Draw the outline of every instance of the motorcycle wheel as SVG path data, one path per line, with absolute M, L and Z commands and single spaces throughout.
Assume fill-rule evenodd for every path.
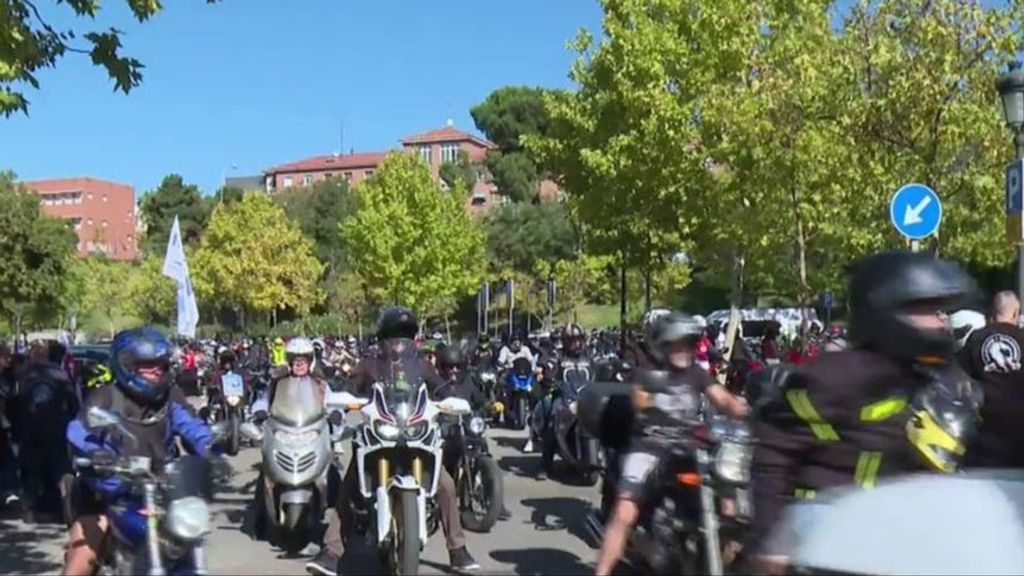
M 309 543 L 308 518 L 308 506 L 301 504 L 286 504 L 284 508 L 284 521 L 281 527 L 281 541 L 280 546 L 287 554 L 297 554 Z
M 460 483 L 469 483 L 469 486 L 459 492 L 466 495 L 468 501 L 462 503 L 461 518 L 463 526 L 466 530 L 481 533 L 488 533 L 497 522 L 503 500 L 503 483 L 501 471 L 496 462 L 490 456 L 481 455 L 476 457 L 470 470 L 462 476 Z
M 529 402 L 527 397 L 520 396 L 517 401 L 517 411 L 516 430 L 522 430 L 526 429 L 528 419 L 527 416 L 529 409 Z
M 266 492 L 264 479 L 261 472 L 257 478 L 253 504 L 254 508 L 254 515 L 253 536 L 256 541 L 269 540 L 268 521 L 266 514 Z
M 419 538 L 419 512 L 416 493 L 408 490 L 401 490 L 395 503 L 399 506 L 393 517 L 394 527 L 393 555 L 390 563 L 390 573 L 395 576 L 417 576 L 420 560 L 421 544 Z
M 240 425 L 238 413 L 231 413 L 228 417 L 228 440 L 226 448 L 227 455 L 233 456 L 237 455 L 240 447 L 240 434 L 239 429 Z
M 60 481 L 61 509 L 63 519 L 67 528 L 71 527 L 77 517 L 77 498 L 78 496 L 76 478 L 73 474 L 68 473 L 63 475 Z

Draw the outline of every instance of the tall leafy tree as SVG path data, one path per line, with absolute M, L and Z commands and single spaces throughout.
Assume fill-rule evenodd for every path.
M 478 225 L 468 216 L 459 195 L 442 192 L 431 176 L 429 169 L 417 156 L 406 154 L 392 154 L 382 162 L 373 178 L 362 184 L 357 195 L 357 212 L 341 225 L 341 235 L 348 249 L 347 258 L 353 270 L 365 282 L 375 301 L 399 303 L 412 307 L 429 316 L 445 316 L 455 309 L 458 299 L 471 295 L 480 285 L 486 264 L 484 236 Z
M 482 102 L 473 107 L 470 112 L 478 129 L 503 150 L 511 152 L 521 150 L 520 136 L 525 135 L 546 135 L 550 120 L 543 96 L 549 91 L 541 88 L 522 86 L 507 86 L 495 90 Z
M 120 33 L 116 28 L 83 30 L 77 26 L 65 28 L 55 26 L 44 18 L 43 14 L 52 14 L 53 10 L 66 9 L 71 12 L 76 23 L 86 19 L 93 22 L 102 15 L 100 9 L 101 3 L 93 0 L 5 0 L 0 8 L 0 102 L 0 113 L 7 115 L 19 111 L 27 111 L 28 102 L 23 93 L 24 87 L 40 88 L 39 72 L 56 66 L 61 58 L 70 53 L 88 56 L 94 65 L 101 67 L 109 74 L 117 90 L 127 93 L 142 81 L 142 62 L 122 54 Z M 128 0 L 126 3 L 136 19 L 141 22 L 157 14 L 162 8 L 160 0 Z M 206 0 L 211 4 L 218 0 Z
M 186 183 L 180 175 L 172 174 L 164 177 L 158 188 L 146 193 L 140 203 L 140 212 L 146 231 L 142 243 L 142 250 L 149 255 L 163 255 L 175 216 L 179 218 L 183 242 L 193 244 L 198 241 L 209 219 L 212 203 L 202 196 L 198 186 Z
M 38 197 L 16 181 L 14 173 L 0 171 L 0 302 L 11 320 L 12 327 L 20 330 L 25 319 L 34 312 L 41 317 L 51 316 L 62 307 L 64 280 L 70 260 L 77 243 L 77 237 L 66 222 L 42 215 Z
M 239 312 L 241 324 L 245 325 L 245 312 L 269 313 L 290 308 L 303 315 L 320 302 L 322 296 L 317 288 L 324 266 L 317 260 L 313 243 L 301 230 L 265 193 L 248 191 L 241 201 L 216 207 L 194 257 L 195 287 L 199 297 Z
M 523 203 L 506 205 L 493 210 L 488 217 L 486 223 L 490 263 L 498 269 L 509 268 L 532 274 L 538 261 L 552 262 L 574 259 L 579 248 L 579 239 L 567 209 L 559 204 L 536 204 Z
M 356 202 L 345 179 L 340 176 L 314 183 L 311 187 L 295 187 L 282 192 L 274 196 L 274 200 L 284 208 L 287 214 L 298 223 L 302 231 L 314 242 L 317 258 L 327 266 L 326 273 L 346 271 L 343 243 L 338 233 L 338 226 L 355 211 Z

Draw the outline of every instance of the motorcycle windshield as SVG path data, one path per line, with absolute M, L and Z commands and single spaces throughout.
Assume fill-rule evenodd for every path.
M 325 413 L 323 393 L 320 385 L 311 378 L 291 378 L 283 379 L 277 384 L 272 405 L 270 409 L 270 416 L 283 424 L 290 426 L 304 426 L 312 423 L 324 417 Z

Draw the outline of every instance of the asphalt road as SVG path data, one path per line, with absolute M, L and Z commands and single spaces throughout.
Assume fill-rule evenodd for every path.
M 498 524 L 487 534 L 467 533 L 469 550 L 483 567 L 483 574 L 560 575 L 592 573 L 596 551 L 592 548 L 584 526 L 584 516 L 597 497 L 598 488 L 573 486 L 556 470 L 554 478 L 540 483 L 532 477 L 539 460 L 539 454 L 521 454 L 524 434 L 503 430 L 489 430 L 492 450 L 505 474 L 506 502 L 514 517 Z M 247 448 L 231 460 L 237 474 L 229 486 L 218 494 L 214 504 L 215 526 L 208 541 L 209 567 L 212 574 L 301 574 L 308 557 L 288 558 L 265 542 L 253 540 L 248 534 L 249 512 L 259 453 L 257 449 Z M 27 525 L 11 519 L 0 519 L 0 574 L 52 574 L 60 571 L 65 533 L 61 525 Z M 366 547 L 351 545 L 341 565 L 344 574 L 371 574 L 382 572 L 374 553 Z M 430 540 L 423 554 L 422 569 L 424 574 L 449 574 L 443 535 L 439 530 Z

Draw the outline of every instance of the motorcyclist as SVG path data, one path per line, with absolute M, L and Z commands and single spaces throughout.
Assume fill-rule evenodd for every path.
M 931 388 L 940 378 L 952 377 L 963 383 L 962 371 L 951 361 L 954 345 L 944 311 L 953 307 L 974 291 L 973 280 L 956 265 L 924 253 L 890 252 L 868 256 L 855 266 L 849 289 L 851 349 L 822 355 L 815 363 L 795 368 L 778 366 L 754 404 L 753 434 L 756 439 L 751 476 L 755 514 L 747 549 L 757 554 L 757 568 L 775 575 L 786 571 L 786 561 L 780 544 L 765 545 L 765 539 L 784 507 L 795 499 L 813 498 L 818 490 L 853 484 L 869 489 L 881 477 L 940 466 L 961 444 L 958 438 L 943 429 L 926 429 L 952 448 L 948 452 L 923 439 L 918 430 L 924 425 L 907 406 L 919 391 Z
M 956 342 L 956 348 L 958 352 L 964 349 L 971 335 L 977 331 L 985 328 L 987 322 L 984 314 L 974 310 L 964 309 L 956 312 L 950 315 L 950 327 Z M 965 368 L 969 365 L 965 362 Z
M 377 355 L 363 358 L 356 367 L 348 383 L 349 391 L 358 396 L 369 397 L 375 384 L 387 385 L 397 370 L 421 375 L 430 395 L 434 398 L 445 383 L 432 364 L 419 355 L 413 340 L 419 331 L 419 321 L 411 311 L 402 307 L 395 307 L 383 311 L 378 322 L 377 333 L 380 349 Z M 337 515 L 330 515 L 321 553 L 305 567 L 310 573 L 332 576 L 337 575 L 337 565 L 344 552 L 342 523 L 351 521 L 351 501 L 358 497 L 358 479 L 353 454 L 353 462 L 347 469 L 339 495 Z M 441 511 L 441 522 L 446 538 L 451 568 L 458 571 L 473 571 L 481 568 L 467 550 L 460 515 L 454 480 L 443 467 L 438 481 L 437 498 Z
M 653 348 L 654 338 L 653 334 L 655 325 L 658 319 L 669 314 L 669 310 L 661 308 L 648 310 L 644 315 L 642 321 L 642 332 L 640 338 L 630 338 L 627 342 L 627 347 L 624 353 L 624 358 L 636 370 L 652 369 L 659 365 Z
M 124 456 L 148 456 L 158 470 L 172 456 L 176 438 L 180 438 L 198 456 L 210 455 L 213 436 L 206 424 L 192 413 L 179 389 L 173 386 L 168 370 L 171 346 L 165 337 L 151 328 L 140 328 L 121 332 L 116 335 L 111 346 L 111 366 L 115 379 L 114 385 L 96 389 L 88 398 L 79 416 L 67 425 L 67 439 L 78 456 L 88 456 L 101 450 Z M 98 567 L 98 556 L 103 547 L 109 525 L 104 512 L 106 506 L 130 496 L 126 485 L 113 478 L 91 479 L 88 487 L 93 497 L 87 499 L 70 530 L 63 574 L 84 576 L 94 574 Z M 138 442 L 125 442 L 123 435 L 103 433 L 88 427 L 86 414 L 93 405 L 118 414 L 125 429 L 137 438 Z
M 471 365 L 478 371 L 483 371 L 494 370 L 496 366 L 496 361 L 490 339 L 486 334 L 479 334 L 477 338 L 477 344 L 472 356 Z
M 334 375 L 335 367 L 326 353 L 327 346 L 323 339 L 318 338 L 313 340 L 314 356 L 314 363 L 316 368 L 325 375 Z
M 654 331 L 654 345 L 667 370 L 668 392 L 648 390 L 645 386 L 645 376 L 641 375 L 633 387 L 632 398 L 635 416 L 629 451 L 622 459 L 622 472 L 617 486 L 618 494 L 611 520 L 606 526 L 596 570 L 598 576 L 610 575 L 623 552 L 629 532 L 637 521 L 642 503 L 649 492 L 648 480 L 659 465 L 659 454 L 678 441 L 678 434 L 669 431 L 700 424 L 701 392 L 713 406 L 733 417 L 744 417 L 747 411 L 746 403 L 729 393 L 723 386 L 712 381 L 708 373 L 696 364 L 696 348 L 704 327 L 686 314 L 672 313 L 658 319 Z
M 287 356 L 284 339 L 278 335 L 274 340 L 270 350 L 270 357 L 271 365 L 276 367 L 284 365 L 287 363 Z
M 537 477 L 542 481 L 550 474 L 557 448 L 553 419 L 556 403 L 566 405 L 575 399 L 578 389 L 592 381 L 595 368 L 585 350 L 586 334 L 579 325 L 571 324 L 564 328 L 561 338 L 562 344 L 561 352 L 555 357 L 543 362 L 543 377 L 540 385 L 534 388 L 535 403 L 539 402 L 543 408 L 540 413 L 543 418 L 540 437 L 542 454 Z
M 514 336 L 508 344 L 500 350 L 498 360 L 498 366 L 499 370 L 509 370 L 512 366 L 514 361 L 519 358 L 524 358 L 530 361 L 532 366 L 536 366 L 536 358 L 528 347 L 523 346 L 522 339 L 518 336 Z

